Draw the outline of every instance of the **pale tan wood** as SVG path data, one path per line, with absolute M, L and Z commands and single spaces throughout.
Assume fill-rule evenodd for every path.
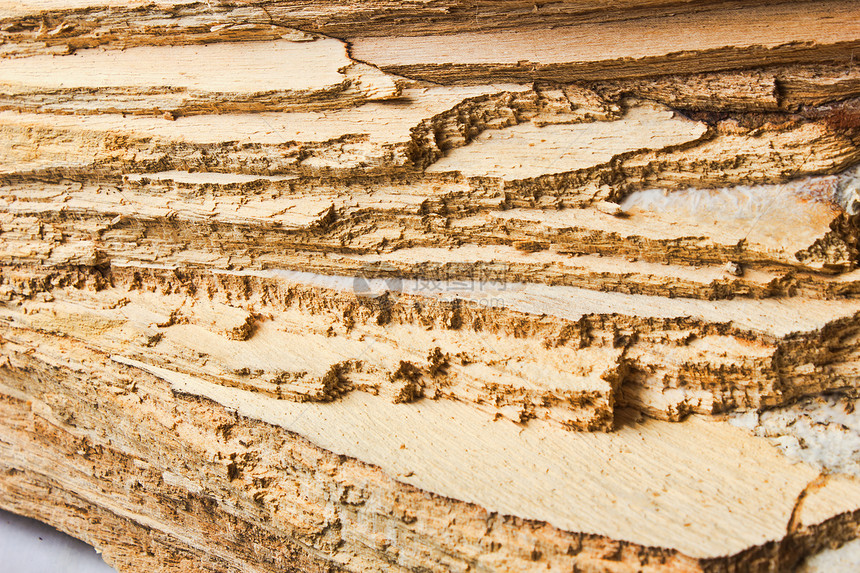
M 857 7 L 849 2 L 811 2 L 805 3 L 764 4 L 726 12 L 683 14 L 650 22 L 638 19 L 567 28 L 561 27 L 523 32 L 473 32 L 452 36 L 427 36 L 420 39 L 399 38 L 395 33 L 385 37 L 355 39 L 351 43 L 353 56 L 366 61 L 374 61 L 382 67 L 408 66 L 422 64 L 513 64 L 524 61 L 536 64 L 554 64 L 662 56 L 681 50 L 704 51 L 728 47 L 736 49 L 754 46 L 773 48 L 792 41 L 824 44 L 856 40 L 858 32 Z
M 843 558 L 823 552 L 860 536 L 855 407 L 860 385 L 860 174 L 860 76 L 850 54 L 860 41 L 854 2 L 459 2 L 101 2 L 0 3 L 0 507 L 35 516 L 94 544 L 121 571 L 782 571 Z

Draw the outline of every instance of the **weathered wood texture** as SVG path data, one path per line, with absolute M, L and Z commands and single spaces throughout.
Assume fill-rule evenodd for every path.
M 784 571 L 850 561 L 854 545 L 838 556 L 827 552 L 860 537 L 860 424 L 854 410 L 860 385 L 860 97 L 860 8 L 854 1 L 728 2 L 629 0 L 622 2 L 166 2 L 48 1 L 0 5 L 0 507 L 42 519 L 97 546 L 120 571 Z

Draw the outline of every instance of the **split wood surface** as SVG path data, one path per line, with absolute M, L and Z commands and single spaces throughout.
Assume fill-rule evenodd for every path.
M 304 2 L 41 0 L 0 5 L 0 507 L 40 519 L 93 544 L 119 571 L 786 571 L 826 562 L 833 549 L 860 536 L 860 421 L 855 413 L 860 377 L 860 7 L 855 1 L 724 2 L 647 0 L 592 2 L 317 0 Z

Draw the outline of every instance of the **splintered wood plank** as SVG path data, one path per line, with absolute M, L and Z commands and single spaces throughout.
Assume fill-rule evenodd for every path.
M 632 271 L 696 283 L 703 292 L 714 280 L 725 282 L 732 276 L 723 267 L 728 260 L 743 266 L 740 279 L 761 289 L 785 272 L 760 266 L 776 263 L 815 269 L 822 264 L 805 256 L 815 244 L 833 235 L 831 226 L 856 203 L 856 169 L 837 176 L 808 178 L 780 185 L 742 186 L 720 189 L 650 190 L 634 193 L 620 205 L 600 203 L 589 209 L 491 209 L 487 213 L 453 220 L 437 235 L 442 242 L 456 232 L 467 244 L 419 247 L 395 244 L 381 251 L 373 246 L 329 260 L 328 270 L 349 273 L 361 265 L 386 262 L 406 271 L 424 264 L 462 265 L 464 269 L 505 264 L 503 280 L 520 281 L 527 267 L 543 272 L 529 277 L 532 282 L 547 282 L 547 264 L 554 268 L 555 283 L 561 278 L 573 286 L 588 272 L 611 272 L 619 276 Z M 112 229 L 136 214 L 156 224 L 170 216 L 173 228 L 205 222 L 267 224 L 308 232 L 335 212 L 343 224 L 359 226 L 373 214 L 377 227 L 392 225 L 401 238 L 426 236 L 427 229 L 403 231 L 404 219 L 423 220 L 425 203 L 464 186 L 433 183 L 337 193 L 334 189 L 291 190 L 282 183 L 299 181 L 298 177 L 175 171 L 127 175 L 125 180 L 136 184 L 105 190 L 66 185 L 18 187 L 0 203 L 4 212 L 20 218 L 37 217 L 74 237 L 80 231 L 81 217 L 104 230 L 104 250 L 127 259 L 146 256 L 139 246 L 110 240 L 121 231 Z M 320 239 L 316 234 L 312 238 L 284 237 L 284 249 L 276 253 L 260 242 L 260 265 L 289 267 L 302 248 L 313 249 Z M 685 252 L 672 255 L 683 263 L 711 261 L 710 270 L 658 265 L 677 244 L 685 244 Z M 63 224 L 55 220 L 58 213 L 73 213 L 80 219 Z M 241 193 L 256 182 L 270 186 L 266 192 Z M 195 249 L 216 249 L 219 239 L 197 242 Z M 179 250 L 166 259 L 178 263 L 190 255 Z M 59 249 L 50 264 L 62 264 Z M 41 239 L 45 249 L 54 240 L 49 236 Z M 399 209 L 399 218 L 391 218 L 393 209 Z M 507 231 L 492 231 L 502 225 Z
M 41 519 L 90 542 L 120 571 L 326 571 L 711 573 L 715 571 L 786 571 L 838 559 L 822 552 L 860 536 L 860 478 L 856 462 L 860 365 L 860 75 L 851 54 L 860 48 L 860 7 L 850 0 L 761 3 L 690 0 L 555 1 L 385 0 L 244 1 L 0 0 L 0 507 Z
M 29 58 L 5 58 L 0 61 L 0 84 L 7 99 L 17 100 L 26 109 L 42 111 L 52 110 L 95 113 L 99 108 L 127 113 L 186 115 L 224 111 L 280 109 L 314 109 L 335 107 L 340 97 L 343 104 L 397 97 L 400 89 L 393 78 L 368 65 L 355 63 L 348 55 L 345 43 L 335 39 L 311 37 L 300 41 L 284 40 L 252 42 L 230 42 L 185 46 L 144 46 L 118 50 L 98 48 L 80 50 L 68 55 L 36 55 Z
M 144 0 L 74 0 L 70 1 L 62 0 L 33 0 L 19 1 L 5 1 L 0 4 L 0 13 L 4 18 L 34 14 L 51 10 L 75 9 L 93 7 L 127 7 L 144 5 L 151 2 Z
M 458 280 L 397 280 L 394 290 L 407 294 L 478 302 L 482 299 L 492 300 L 499 306 L 526 313 L 547 314 L 574 321 L 591 314 L 615 314 L 656 318 L 672 318 L 691 316 L 714 322 L 731 322 L 740 327 L 780 337 L 795 333 L 811 331 L 824 327 L 827 323 L 852 316 L 860 310 L 860 301 L 851 299 L 834 301 L 788 298 L 755 300 L 738 298 L 733 300 L 715 301 L 637 295 L 560 286 L 552 286 L 530 283 L 500 283 L 491 281 L 458 287 Z M 314 275 L 310 273 L 278 270 L 254 271 L 231 271 L 219 270 L 218 274 L 228 275 L 270 277 L 351 292 L 355 287 L 355 277 Z M 392 282 L 381 279 L 370 279 L 370 292 L 382 293 L 392 289 Z
M 126 50 L 82 50 L 67 56 L 36 56 L 24 59 L 5 59 L 0 62 L 0 77 L 5 82 L 41 89 L 107 88 L 113 87 L 148 88 L 163 86 L 213 92 L 248 93 L 270 90 L 319 90 L 339 84 L 344 79 L 339 69 L 352 63 L 341 41 L 330 39 L 308 42 L 277 41 L 273 42 L 229 43 L 195 46 L 155 47 L 130 48 Z
M 230 142 L 272 144 L 290 142 L 322 142 L 350 135 L 367 136 L 370 141 L 380 143 L 396 143 L 410 140 L 410 131 L 424 119 L 448 110 L 465 99 L 492 93 L 525 90 L 522 86 L 506 85 L 490 85 L 469 87 L 432 87 L 405 89 L 397 100 L 381 102 L 371 102 L 352 107 L 322 111 L 280 113 L 276 112 L 191 115 L 168 121 L 162 118 L 142 115 L 124 116 L 115 112 L 82 115 L 18 113 L 10 111 L 0 112 L 0 123 L 11 126 L 41 125 L 58 129 L 88 131 L 96 133 L 123 133 L 143 137 L 152 136 L 164 139 L 202 143 Z
M 560 529 L 549 524 L 494 512 L 453 498 L 431 495 L 407 482 L 418 474 L 391 475 L 380 468 L 318 447 L 279 426 L 259 423 L 215 402 L 184 393 L 166 392 L 167 383 L 155 375 L 85 351 L 87 361 L 102 377 L 81 379 L 77 360 L 67 356 L 74 346 L 28 335 L 25 343 L 18 333 L 4 332 L 10 363 L 4 366 L 2 450 L 2 476 L 3 506 L 45 517 L 45 507 L 58 508 L 54 516 L 66 531 L 106 544 L 105 555 L 123 567 L 136 563 L 135 548 L 108 542 L 103 526 L 106 521 L 139 541 L 169 539 L 151 546 L 161 561 L 179 547 L 193 555 L 210 553 L 248 565 L 248 570 L 266 571 L 288 562 L 313 562 L 318 550 L 343 568 L 365 570 L 383 567 L 404 571 L 421 567 L 462 570 L 477 565 L 491 569 L 531 571 L 626 565 L 646 571 L 702 571 L 709 563 L 675 550 Z M 565 492 L 538 491 L 583 500 L 594 483 L 606 483 L 606 475 L 589 473 L 603 455 L 612 455 L 612 469 L 621 469 L 637 457 L 631 450 L 643 444 L 649 453 L 673 457 L 692 462 L 692 470 L 678 470 L 679 483 L 691 483 L 704 496 L 716 493 L 733 509 L 743 504 L 732 493 L 754 493 L 753 506 L 769 517 L 785 518 L 796 503 L 788 499 L 813 472 L 801 466 L 790 466 L 785 477 L 775 479 L 769 470 L 786 468 L 773 451 L 736 430 L 705 422 L 668 426 L 648 421 L 609 442 L 593 441 L 590 434 L 571 434 L 560 442 L 562 452 L 578 462 L 576 467 L 554 456 L 544 441 L 528 433 L 528 444 L 539 463 L 522 467 L 518 450 L 502 468 L 495 465 L 505 445 L 487 438 L 504 438 L 508 429 L 493 430 L 489 419 L 474 429 L 488 433 L 459 432 L 457 441 L 439 441 L 425 434 L 416 439 L 392 425 L 372 436 L 368 444 L 390 443 L 401 466 L 410 467 L 415 456 L 408 451 L 422 444 L 452 457 L 466 448 L 476 466 L 488 464 L 516 476 L 529 469 L 549 470 L 564 483 L 575 473 L 581 480 Z M 849 538 L 827 524 L 854 525 L 850 511 L 826 523 L 807 525 L 771 544 L 713 558 L 718 564 L 748 568 L 764 563 L 792 564 L 798 558 L 783 551 L 790 546 L 804 553 L 827 541 Z M 674 478 L 657 460 L 616 479 L 624 482 L 618 494 L 661 524 L 661 491 L 638 487 L 670 485 Z M 96 469 L 112 467 L 110 483 L 124 483 L 126 477 L 168 499 L 191 492 L 188 505 L 170 509 L 147 503 L 147 495 L 124 496 L 104 487 Z M 104 400 L 112 395 L 128 413 L 108 428 L 109 445 L 83 429 L 109 411 Z M 496 477 L 494 483 L 480 482 L 480 494 L 501 489 L 528 506 L 539 498 Z M 703 436 L 725 438 L 734 449 L 705 449 L 697 442 L 694 455 L 687 450 L 687 429 Z M 439 417 L 432 412 L 419 417 L 443 429 L 441 437 L 458 428 L 447 412 Z M 208 503 L 194 496 L 220 496 L 225 489 L 238 493 L 230 506 Z M 752 538 L 742 526 L 717 538 L 733 544 Z M 157 458 L 150 453 L 153 442 L 179 446 L 181 455 L 170 449 Z M 396 554 L 389 552 L 386 531 L 396 528 L 401 544 Z M 688 541 L 697 534 L 699 522 L 694 514 L 691 521 L 669 527 L 688 530 Z M 70 478 L 45 492 L 46 477 L 59 471 Z M 310 411 L 309 428 L 323 423 L 334 429 L 345 416 L 323 421 Z M 62 386 L 36 373 L 48 371 L 39 363 L 48 360 Z M 611 497 L 599 501 L 589 498 L 582 508 L 615 506 Z M 582 522 L 609 522 L 608 516 L 578 514 L 575 519 Z M 264 534 L 269 541 L 264 547 L 246 543 L 247 535 Z M 724 514 L 723 504 L 697 506 L 713 517 Z M 326 532 L 332 511 L 341 518 L 336 536 Z M 730 471 L 733 477 L 724 482 L 709 482 L 714 471 Z M 730 465 L 753 461 L 751 474 L 739 473 Z M 378 416 L 358 423 L 358 429 L 377 428 Z M 294 535 L 317 551 L 295 550 Z M 72 406 L 80 414 L 71 425 L 63 417 Z M 637 537 L 660 538 L 659 532 L 640 528 Z M 367 435 L 353 433 L 342 441 L 361 443 Z M 25 458 L 16 454 L 15 443 L 34 452 Z M 444 460 L 434 473 L 443 476 L 452 463 Z M 526 484 L 548 483 L 535 472 Z M 98 516 L 98 522 L 80 521 L 80 515 Z M 458 484 L 472 479 L 458 470 Z M 548 455 L 561 464 L 541 465 Z M 301 427 L 301 410 L 292 425 Z M 698 494 L 683 497 L 694 505 Z M 789 495 L 774 492 L 782 485 Z M 41 491 L 39 505 L 31 497 Z M 164 412 L 175 412 L 179 423 Z M 613 523 L 613 531 L 628 527 Z M 510 436 L 521 433 L 512 425 Z M 542 554 L 535 562 L 535 546 Z
M 166 300 L 151 296 L 113 291 L 112 304 L 102 305 L 88 297 L 70 296 L 48 308 L 30 308 L 27 315 L 2 313 L 4 318 L 24 328 L 61 333 L 82 340 L 100 339 L 102 344 L 148 362 L 203 375 L 236 387 L 259 391 L 280 399 L 330 401 L 354 390 L 383 396 L 395 403 L 414 402 L 424 398 L 465 401 L 478 409 L 519 422 L 540 416 L 572 429 L 611 429 L 620 350 L 613 348 L 553 348 L 542 339 L 508 334 L 477 335 L 459 330 L 431 328 L 421 323 L 382 324 L 334 321 L 324 314 L 312 317 L 293 308 L 283 312 L 267 308 L 265 315 L 235 306 L 178 296 Z
M 475 75 L 459 75 L 467 69 L 497 68 L 480 74 L 536 76 L 551 79 L 553 73 L 562 74 L 565 79 L 635 76 L 640 69 L 674 60 L 677 67 L 696 72 L 718 69 L 744 59 L 744 52 L 772 51 L 772 58 L 780 60 L 780 49 L 785 51 L 790 62 L 805 58 L 795 41 L 811 47 L 843 44 L 849 49 L 860 40 L 860 30 L 857 6 L 850 2 L 811 2 L 761 6 L 752 6 L 721 12 L 682 13 L 652 20 L 645 18 L 525 31 L 462 32 L 454 35 L 430 35 L 419 38 L 399 37 L 395 34 L 384 37 L 350 38 L 353 56 L 395 73 L 460 82 L 476 81 Z M 549 66 L 544 74 L 536 66 Z M 702 58 L 701 54 L 711 54 L 711 61 Z
M 547 174 L 574 171 L 598 165 L 626 152 L 642 149 L 659 149 L 696 140 L 706 132 L 706 125 L 677 117 L 672 111 L 648 106 L 632 107 L 621 120 L 586 124 L 537 126 L 533 123 L 523 123 L 503 130 L 485 130 L 467 146 L 456 148 L 427 168 L 428 172 L 458 172 L 468 176 L 500 177 L 506 180 L 527 179 Z
M 860 373 L 856 348 L 855 307 L 797 297 L 773 301 L 727 300 L 710 302 L 636 295 L 595 297 L 592 290 L 550 287 L 541 294 L 527 284 L 506 282 L 381 279 L 322 276 L 282 271 L 259 273 L 221 271 L 214 274 L 184 271 L 180 289 L 169 297 L 144 294 L 176 275 L 178 267 L 129 265 L 114 260 L 110 290 L 103 286 L 98 297 L 79 289 L 55 288 L 36 300 L 12 304 L 0 314 L 3 321 L 18 328 L 62 334 L 144 362 L 202 376 L 215 383 L 256 391 L 280 399 L 327 402 L 354 391 L 380 395 L 397 404 L 426 400 L 459 400 L 485 412 L 526 424 L 537 418 L 571 429 L 611 430 L 616 424 L 615 410 L 625 404 L 660 419 L 680 420 L 690 412 L 710 413 L 783 404 L 816 392 L 856 386 Z M 4 291 L 16 297 L 41 278 L 16 277 Z M 815 308 L 818 324 L 800 322 L 803 307 Z M 212 319 L 212 304 L 223 309 L 225 322 Z M 69 245 L 89 256 L 81 245 Z
M 112 359 L 165 379 L 178 391 L 208 397 L 245 415 L 298 432 L 324 448 L 374 463 L 404 482 L 441 495 L 467 500 L 499 513 L 546 521 L 560 528 L 602 535 L 645 545 L 670 547 L 699 558 L 715 558 L 783 537 L 799 495 L 819 475 L 814 469 L 789 463 L 772 448 L 726 424 L 694 418 L 680 424 L 630 421 L 612 434 L 569 434 L 540 424 L 524 429 L 504 422 L 493 422 L 461 406 L 433 402 L 408 410 L 373 397 L 356 395 L 328 406 L 279 402 L 206 382 L 196 378 L 116 356 Z M 860 508 L 860 482 L 841 479 L 833 496 L 816 495 L 814 511 L 810 507 L 806 523 Z M 653 527 L 641 528 L 643 519 Z

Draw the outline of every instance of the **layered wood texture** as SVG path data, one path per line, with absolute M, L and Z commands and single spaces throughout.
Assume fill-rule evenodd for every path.
M 860 536 L 860 424 L 853 413 L 860 379 L 860 14 L 857 2 L 553 1 L 172 2 L 43 0 L 0 4 L 0 507 L 39 518 L 95 545 L 119 571 L 789 571 L 808 559 L 806 571 L 851 557 L 827 552 Z

